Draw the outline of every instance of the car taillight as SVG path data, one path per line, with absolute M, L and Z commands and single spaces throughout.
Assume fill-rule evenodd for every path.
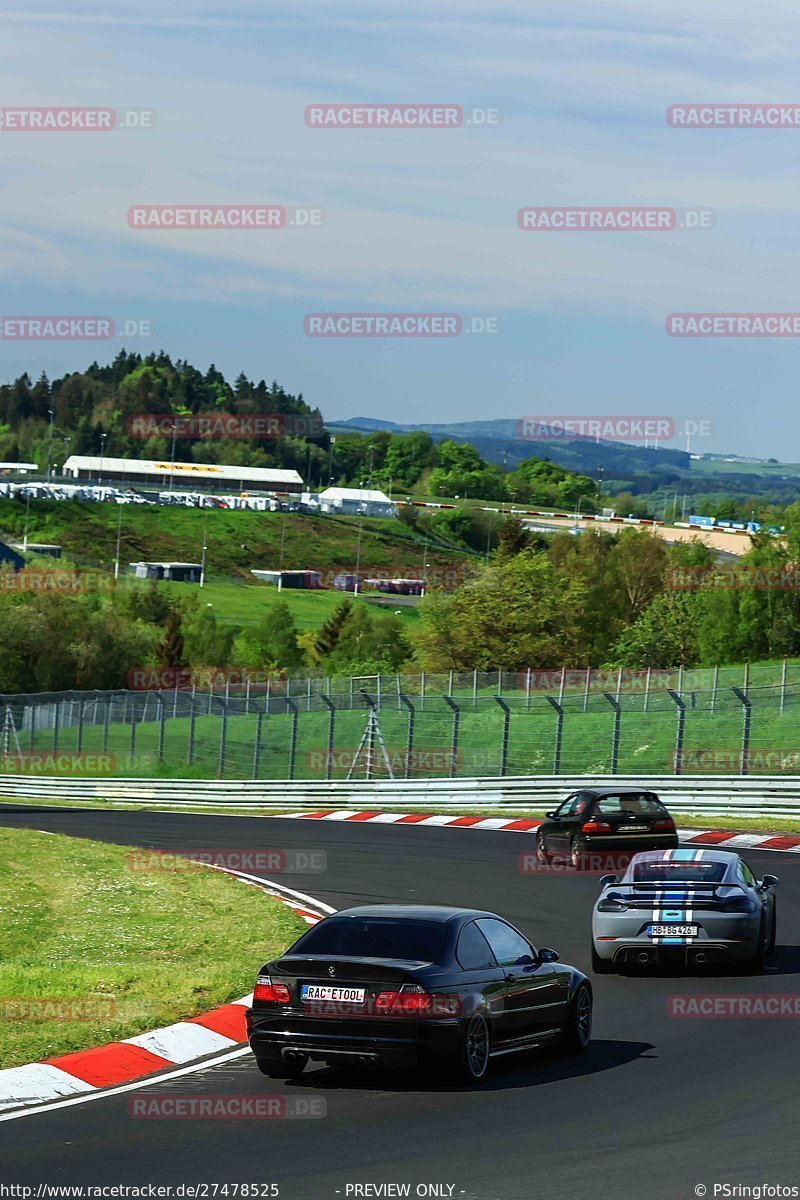
M 374 1003 L 376 1011 L 383 1014 L 409 1016 L 448 1016 L 457 1015 L 461 1009 L 461 999 L 458 994 L 446 993 L 429 993 L 416 985 L 402 986 L 399 991 L 385 991 L 376 995 Z
M 285 1003 L 290 1002 L 290 992 L 286 985 L 278 983 L 273 983 L 270 977 L 265 975 L 259 975 L 254 988 L 253 997 L 254 1002 Z
M 586 822 L 581 829 L 584 834 L 599 834 L 612 833 L 612 826 L 606 822 L 602 821 L 591 820 Z
M 653 832 L 675 832 L 675 826 L 672 818 L 663 818 L 655 821 L 652 826 Z
M 748 913 L 754 913 L 757 909 L 757 905 L 746 895 L 739 895 L 727 898 L 720 901 L 720 906 L 725 912 Z

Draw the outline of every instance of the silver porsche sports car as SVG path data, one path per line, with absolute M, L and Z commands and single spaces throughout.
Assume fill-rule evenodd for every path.
M 677 849 L 636 853 L 622 876 L 610 875 L 600 877 L 602 892 L 595 905 L 592 920 L 592 966 L 595 973 L 609 973 L 624 965 L 674 963 L 688 965 L 738 963 L 755 972 L 763 971 L 766 956 L 775 946 L 777 913 L 775 895 L 778 878 L 767 874 L 759 882 L 739 854 L 714 848 Z

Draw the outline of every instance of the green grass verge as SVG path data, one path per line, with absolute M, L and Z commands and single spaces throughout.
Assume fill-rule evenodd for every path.
M 135 870 L 130 865 L 135 848 L 25 830 L 0 829 L 0 1009 L 0 1067 L 12 1066 L 124 1038 L 197 1014 L 250 992 L 258 967 L 295 940 L 307 926 L 289 908 L 225 875 L 197 865 L 182 869 Z M 19 1019 L 27 1001 L 54 1001 L 65 999 L 90 1003 L 85 1019 L 47 1019 L 46 1015 Z

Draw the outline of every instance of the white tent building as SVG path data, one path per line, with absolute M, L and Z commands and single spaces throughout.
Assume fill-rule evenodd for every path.
M 322 512 L 335 513 L 346 515 L 359 515 L 388 518 L 397 516 L 397 508 L 386 494 L 379 490 L 336 487 L 330 487 L 318 494 Z

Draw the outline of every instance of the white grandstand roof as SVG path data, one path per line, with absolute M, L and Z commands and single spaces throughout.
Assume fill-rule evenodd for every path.
M 324 501 L 347 500 L 372 503 L 380 503 L 389 504 L 393 503 L 389 497 L 381 491 L 377 490 L 337 487 L 330 487 L 319 494 L 319 499 Z
M 215 479 L 277 484 L 282 483 L 302 484 L 302 476 L 295 470 L 249 467 L 224 464 L 207 464 L 178 462 L 172 463 L 168 460 L 148 460 L 76 455 L 72 455 L 64 461 L 63 471 L 102 471 L 106 476 L 137 474 L 144 476 L 162 476 L 174 473 L 174 479 Z

